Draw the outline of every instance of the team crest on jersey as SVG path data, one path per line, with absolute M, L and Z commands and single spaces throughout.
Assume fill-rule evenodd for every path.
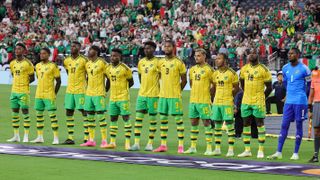
M 145 64 L 141 65 L 144 67 L 145 67 Z
M 165 65 L 162 65 L 162 67 L 165 67 Z
M 120 72 L 121 71 L 116 71 L 116 74 L 119 74 Z
M 150 67 L 153 67 L 153 64 L 150 64 Z
M 201 74 L 204 74 L 206 72 L 203 70 L 202 69 Z
M 258 74 L 258 71 L 254 71 L 254 74 Z
M 301 71 L 297 70 L 296 69 L 295 74 L 297 74 Z
M 76 67 L 78 67 L 78 65 L 80 64 L 76 63 Z
M 172 64 L 171 63 L 170 68 L 174 67 L 174 64 Z
M 224 80 L 227 80 L 229 78 L 226 76 L 224 76 Z

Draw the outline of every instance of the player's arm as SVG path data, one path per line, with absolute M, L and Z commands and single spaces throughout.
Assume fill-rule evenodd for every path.
M 266 88 L 264 92 L 265 96 L 266 97 L 267 97 L 271 94 L 272 90 L 272 83 L 270 80 L 269 82 L 265 82 L 265 84 Z
M 107 93 L 110 89 L 110 80 L 107 76 L 106 78 L 106 91 Z
M 233 92 L 233 97 L 237 96 L 236 95 L 239 91 L 239 83 L 233 83 L 233 89 L 232 94 Z
M 131 78 L 127 80 L 129 84 L 129 88 L 130 88 L 134 85 L 134 81 L 133 78 Z
M 216 83 L 212 83 L 211 85 L 210 92 L 211 97 L 211 101 L 214 102 L 214 99 L 216 91 Z
M 33 73 L 29 75 L 29 83 L 30 83 L 34 82 L 35 78 L 35 77 L 34 73 Z
M 314 82 L 312 79 L 311 83 L 310 94 L 309 93 L 308 104 L 308 109 L 311 114 L 313 110 L 312 104 L 313 104 L 315 90 L 314 92 Z
M 245 80 L 242 78 L 240 78 L 240 85 L 242 90 L 244 91 L 245 85 Z
M 57 77 L 55 78 L 56 82 L 55 89 L 55 94 L 57 94 L 61 86 L 61 77 Z
M 141 74 L 139 72 L 138 77 L 139 77 L 139 81 L 141 84 Z
M 182 74 L 180 75 L 181 81 L 181 91 L 184 89 L 187 83 L 187 75 L 186 74 Z

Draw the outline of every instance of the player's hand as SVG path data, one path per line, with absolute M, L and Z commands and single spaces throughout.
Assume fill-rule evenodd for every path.
M 284 98 L 280 101 L 285 102 L 286 99 Z
M 312 119 L 313 113 L 309 112 L 308 111 L 308 115 L 309 119 Z

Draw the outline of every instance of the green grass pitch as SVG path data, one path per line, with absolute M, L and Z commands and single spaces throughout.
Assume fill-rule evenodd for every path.
M 145 178 L 168 179 L 175 179 L 179 176 L 179 179 L 207 179 L 211 178 L 228 179 L 236 177 L 240 179 L 267 179 L 274 178 L 291 179 L 296 177 L 237 172 L 195 169 L 167 167 L 160 167 L 140 165 L 135 165 L 89 161 L 74 160 L 45 158 L 39 157 L 27 157 L 11 155 L 0 155 L 0 179 L 9 180 L 14 179 L 75 179 L 79 180 L 92 178 L 97 179 L 107 178 L 126 179 L 141 179 Z M 9 105 L 9 99 L 11 88 L 9 85 L 0 85 L 0 143 L 6 143 L 6 139 L 11 138 L 12 134 L 11 121 L 11 111 Z M 67 137 L 67 131 L 65 121 L 65 111 L 63 107 L 64 99 L 65 87 L 62 87 L 57 97 L 57 106 L 58 108 L 57 115 L 59 122 L 59 132 L 60 142 L 64 141 Z M 177 145 L 176 126 L 174 120 L 170 117 L 169 124 L 168 140 L 169 150 L 166 154 L 171 155 L 177 155 Z M 185 132 L 185 150 L 189 147 L 190 143 L 189 136 L 190 126 L 190 122 L 188 118 L 188 111 L 189 91 L 184 91 L 183 93 Z M 313 153 L 313 142 L 303 141 L 301 146 L 300 155 L 300 160 L 295 163 L 306 163 Z M 75 134 L 76 145 L 67 147 L 82 148 L 78 145 L 82 142 L 83 136 L 82 119 L 79 112 L 75 116 L 76 121 Z M 294 148 L 294 140 L 287 140 L 283 150 L 284 159 L 280 162 L 293 162 L 289 160 Z M 205 150 L 204 128 L 201 125 L 198 143 L 198 153 L 193 156 L 205 157 L 202 155 Z M 123 121 L 119 118 L 119 132 L 117 138 L 117 151 L 124 151 Z M 269 155 L 275 152 L 277 145 L 277 139 L 273 138 L 267 138 L 265 146 L 265 155 Z M 52 133 L 47 115 L 44 132 L 45 144 L 43 145 L 51 146 L 52 138 Z M 32 124 L 30 131 L 30 140 L 36 138 L 35 117 L 35 110 L 30 108 L 30 112 Z M 131 93 L 131 109 L 132 113 L 131 118 L 134 123 L 135 111 L 135 104 L 138 90 L 132 88 Z M 141 141 L 141 147 L 143 148 L 147 141 L 148 127 L 148 121 L 146 117 L 144 124 Z M 244 149 L 242 140 L 237 139 L 235 146 L 235 154 L 241 153 Z M 252 146 L 253 158 L 248 158 L 256 161 L 255 157 L 258 145 L 257 140 L 253 139 Z M 225 154 L 227 150 L 227 139 L 225 133 L 222 144 L 222 152 Z M 31 107 L 34 105 L 34 99 L 35 87 L 31 86 Z M 156 135 L 154 148 L 160 144 L 159 132 L 159 128 Z M 99 128 L 97 125 L 97 140 L 98 146 L 100 141 Z M 24 128 L 20 128 L 21 136 Z M 60 144 L 59 147 L 64 147 Z M 97 145 L 96 149 L 99 149 Z

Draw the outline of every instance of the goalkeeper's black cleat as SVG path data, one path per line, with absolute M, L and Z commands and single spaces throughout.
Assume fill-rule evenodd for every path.
M 75 144 L 74 140 L 68 139 L 66 141 L 61 144 L 66 145 L 74 145 Z
M 319 161 L 317 156 L 314 156 L 307 162 L 311 163 L 315 163 L 319 162 Z

